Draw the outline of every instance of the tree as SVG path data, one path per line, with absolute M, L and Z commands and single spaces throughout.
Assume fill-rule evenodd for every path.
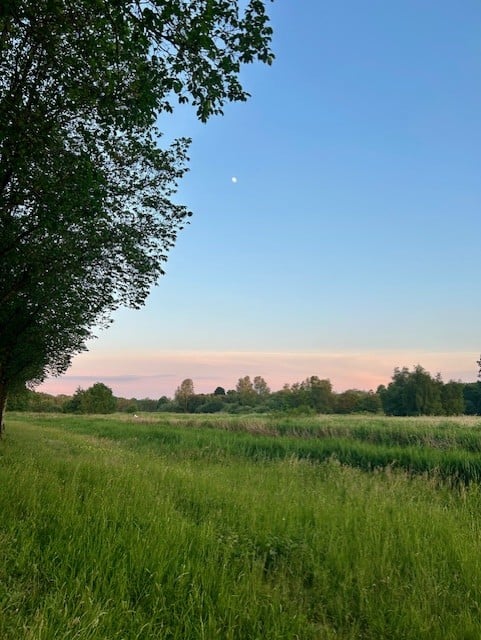
M 117 400 L 114 396 L 111 388 L 100 382 L 98 382 L 85 390 L 78 387 L 75 393 L 69 401 L 64 404 L 64 411 L 70 413 L 97 414 L 104 414 L 113 413 L 117 407 Z
M 255 404 L 256 397 L 256 393 L 254 389 L 253 384 L 249 376 L 244 376 L 237 381 L 236 388 L 236 392 L 238 395 L 239 401 L 241 405 L 250 405 Z
M 291 390 L 290 385 L 286 383 L 281 389 L 275 392 L 271 393 L 269 403 L 270 408 L 276 411 L 284 411 L 292 407 L 292 394 Z
M 222 400 L 220 400 L 218 396 L 211 396 L 206 398 L 204 402 L 195 409 L 196 413 L 216 413 L 222 411 L 224 408 L 224 404 Z
M 409 369 L 406 367 L 401 368 L 397 367 L 394 370 L 391 381 L 386 388 L 384 385 L 378 386 L 377 392 L 381 400 L 382 407 L 386 415 L 405 416 L 406 412 L 404 401 L 404 390 L 407 384 L 409 377 Z
M 443 384 L 440 375 L 434 378 L 420 365 L 416 365 L 412 371 L 405 367 L 403 369 L 395 368 L 392 379 L 387 388 L 382 386 L 377 389 L 381 400 L 384 412 L 388 415 L 408 416 L 419 415 L 439 415 L 443 413 L 441 398 L 441 391 Z
M 102 414 L 113 413 L 116 408 L 116 400 L 111 389 L 101 382 L 97 382 L 83 393 L 80 404 L 81 412 L 89 414 Z
M 378 394 L 371 391 L 363 391 L 358 404 L 356 410 L 360 412 L 371 413 L 380 413 L 382 410 L 382 406 L 380 398 Z
M 188 140 L 179 138 L 169 148 L 159 149 L 156 121 L 160 113 L 173 111 L 175 103 L 192 102 L 201 121 L 221 112 L 226 101 L 244 101 L 248 96 L 237 79 L 242 64 L 258 60 L 270 64 L 273 58 L 270 48 L 271 34 L 263 0 L 250 0 L 242 13 L 236 0 L 80 0 L 74 3 L 63 0 L 11 0 L 1 5 L 0 20 L 0 426 L 8 393 L 16 384 L 36 383 L 67 370 L 73 355 L 85 349 L 85 341 L 92 336 L 93 327 L 107 325 L 113 311 L 123 305 L 137 308 L 144 303 L 152 284 L 161 276 L 167 255 L 190 214 L 185 207 L 173 203 L 171 197 L 186 168 Z
M 175 400 L 182 411 L 187 412 L 189 411 L 189 406 L 193 397 L 195 396 L 194 385 L 192 379 L 184 379 L 181 384 L 175 391 Z
M 463 394 L 464 387 L 463 383 L 452 380 L 442 386 L 441 391 L 441 398 L 444 415 L 462 415 L 465 410 L 465 406 Z
M 174 408 L 173 404 L 174 404 L 168 397 L 164 395 L 159 398 L 157 402 L 156 410 L 159 411 L 166 411 L 173 410 Z
M 464 383 L 463 388 L 464 410 L 467 415 L 481 415 L 481 382 L 480 381 L 476 382 L 470 383 Z
M 65 403 L 63 408 L 65 413 L 82 413 L 82 401 L 85 391 L 80 387 L 78 387 L 75 392 L 71 399 Z
M 441 395 L 442 381 L 439 375 L 434 379 L 421 365 L 416 365 L 409 376 L 407 384 L 404 390 L 404 404 L 406 415 L 441 415 L 443 411 L 441 399 Z
M 218 386 L 214 391 L 213 395 L 216 396 L 225 396 L 226 394 L 225 389 L 222 387 Z
M 140 410 L 138 402 L 136 398 L 131 398 L 129 399 L 121 397 L 116 397 L 116 412 L 123 412 L 131 414 L 135 414 Z
M 290 408 L 305 411 L 312 409 L 311 404 L 310 390 L 308 386 L 308 379 L 302 382 L 296 382 L 291 385 L 289 391 L 291 392 L 285 397 L 287 397 Z
M 349 389 L 341 393 L 337 394 L 335 401 L 335 412 L 342 414 L 348 414 L 356 412 L 358 408 L 360 401 L 363 392 L 361 392 L 356 389 Z
M 334 398 L 332 390 L 332 385 L 329 379 L 321 379 L 317 376 L 312 376 L 305 381 L 305 386 L 310 392 L 310 405 L 317 413 L 328 413 L 332 411 L 334 402 Z
M 255 392 L 259 397 L 264 399 L 268 397 L 270 393 L 270 389 L 267 384 L 264 378 L 260 376 L 255 376 L 253 382 L 253 388 Z

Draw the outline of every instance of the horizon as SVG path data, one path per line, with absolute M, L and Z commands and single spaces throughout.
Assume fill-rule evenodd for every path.
M 440 373 L 444 382 L 454 380 L 468 383 L 477 381 L 476 356 L 470 353 L 411 353 L 412 361 L 390 365 L 390 359 L 395 354 L 382 352 L 325 354 L 317 353 L 216 353 L 205 352 L 189 353 L 158 353 L 154 362 L 163 364 L 166 369 L 163 373 L 152 367 L 151 354 L 143 354 L 147 360 L 133 360 L 131 373 L 118 374 L 119 367 L 118 358 L 111 357 L 108 363 L 105 354 L 97 364 L 89 362 L 89 353 L 81 354 L 71 371 L 60 378 L 51 378 L 36 389 L 54 395 L 72 395 L 78 387 L 86 388 L 99 381 L 111 387 L 115 396 L 130 398 L 158 398 L 162 396 L 173 397 L 176 389 L 185 378 L 193 379 L 195 393 L 212 393 L 218 385 L 227 390 L 234 389 L 239 378 L 248 375 L 253 379 L 257 375 L 263 376 L 272 391 L 277 391 L 285 384 L 300 382 L 313 375 L 331 381 L 334 392 L 340 393 L 348 389 L 370 390 L 375 391 L 380 384 L 388 385 L 395 367 L 410 369 L 419 364 L 432 375 Z M 446 364 L 444 372 L 439 364 Z M 94 368 L 98 374 L 89 373 Z M 421 356 L 417 361 L 415 355 Z

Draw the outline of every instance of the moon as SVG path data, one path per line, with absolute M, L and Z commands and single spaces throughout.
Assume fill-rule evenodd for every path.
M 236 176 L 233 176 L 231 179 L 232 183 L 236 184 L 237 182 L 238 181 Z

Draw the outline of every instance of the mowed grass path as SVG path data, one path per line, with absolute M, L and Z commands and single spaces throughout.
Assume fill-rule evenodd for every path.
M 450 482 L 442 460 L 455 456 L 475 466 L 479 457 L 479 422 L 395 421 L 362 418 L 279 421 L 254 418 L 206 421 L 185 417 L 137 420 L 125 417 L 21 416 L 9 414 L 7 436 L 0 444 L 0 634 L 1 640 L 109 639 L 320 639 L 479 640 L 481 636 L 481 492 L 476 481 Z M 350 446 L 365 452 L 388 451 L 386 465 L 378 461 L 364 467 L 356 459 L 339 461 Z M 411 452 L 432 461 L 428 469 L 402 467 L 401 453 Z M 335 458 L 314 454 L 330 442 L 341 444 Z

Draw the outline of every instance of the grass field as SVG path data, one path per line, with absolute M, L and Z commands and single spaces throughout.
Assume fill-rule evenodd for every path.
M 0 639 L 5 640 L 264 639 L 480 640 L 481 635 L 481 419 L 406 419 L 330 416 L 321 418 L 150 416 L 85 417 L 8 414 L 6 438 L 0 443 Z

